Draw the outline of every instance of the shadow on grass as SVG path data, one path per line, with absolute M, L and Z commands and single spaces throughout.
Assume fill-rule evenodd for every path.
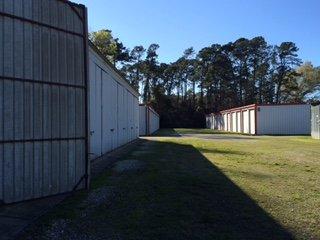
M 246 152 L 230 150 L 226 150 L 212 149 L 198 147 L 197 150 L 203 153 L 219 154 L 228 155 L 236 155 L 247 156 L 251 154 L 247 152 Z
M 210 140 L 259 140 L 259 138 L 246 134 L 235 133 L 229 132 L 216 131 L 209 129 L 161 129 L 154 133 L 153 136 L 162 137 L 193 137 Z
M 181 136 L 178 132 L 171 128 L 170 129 L 168 128 L 169 129 L 163 128 L 165 129 L 160 129 L 153 134 L 152 135 L 152 136 L 161 137 L 181 137 Z
M 139 201 L 139 219 L 136 224 L 137 228 L 132 229 L 136 234 L 140 233 L 141 239 L 282 239 L 294 239 L 292 235 L 278 223 L 263 209 L 196 149 L 190 145 L 185 145 L 168 142 L 152 142 L 152 158 L 148 155 L 139 158 L 146 161 L 150 169 L 143 175 L 134 180 L 143 183 L 129 188 L 148 195 L 148 201 Z M 131 213 L 125 212 L 122 218 L 130 218 Z M 134 199 L 138 198 L 133 192 Z M 126 197 L 130 199 L 130 194 Z
M 92 184 L 96 190 L 109 186 L 116 190 L 111 199 L 106 200 L 105 204 L 97 205 L 91 204 L 88 208 L 94 211 L 85 210 L 81 204 L 82 200 L 72 199 L 63 208 L 59 207 L 54 211 L 61 212 L 60 218 L 69 211 L 76 211 L 75 216 L 82 215 L 78 211 L 86 212 L 85 218 L 78 218 L 72 219 L 72 225 L 78 235 L 87 237 L 82 239 L 153 239 L 157 240 L 168 239 L 176 240 L 195 239 L 225 239 L 246 240 L 255 239 L 276 240 L 294 239 L 292 235 L 285 229 L 213 164 L 191 145 L 186 145 L 169 142 L 142 140 L 136 151 L 143 147 L 149 150 L 143 154 L 136 156 L 136 160 L 144 161 L 146 168 L 142 171 L 117 174 L 111 170 L 93 180 Z M 41 239 L 47 233 L 46 229 L 37 231 L 28 238 L 22 239 Z M 69 229 L 63 228 L 62 239 L 76 239 L 68 236 Z M 131 158 L 130 154 L 126 157 Z

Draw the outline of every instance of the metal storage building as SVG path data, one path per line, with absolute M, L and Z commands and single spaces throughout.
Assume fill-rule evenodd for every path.
M 206 116 L 206 126 L 208 129 L 219 130 L 224 130 L 223 128 L 224 120 L 221 114 L 209 114 L 207 115 Z
M 145 136 L 153 134 L 155 132 L 159 129 L 160 125 L 160 118 L 158 113 L 153 109 L 149 106 L 144 104 L 140 104 L 139 109 L 139 132 L 140 136 Z
M 86 187 L 88 182 L 88 164 L 87 97 L 87 21 L 86 10 L 84 6 L 60 0 L 7 0 L 1 2 L 0 7 L 0 203 L 11 203 L 58 194 Z
M 255 104 L 222 111 L 218 114 L 214 114 L 213 121 L 217 123 L 214 127 L 214 129 L 220 129 L 225 131 L 242 133 L 256 135 L 310 135 L 310 131 L 311 109 L 310 105 L 304 104 L 292 104 L 270 105 L 260 105 Z
M 94 159 L 127 143 L 131 142 L 139 137 L 139 120 L 138 116 L 139 112 L 139 105 L 138 101 L 139 93 L 129 85 L 129 84 L 122 76 L 112 65 L 112 64 L 101 55 L 94 45 L 90 43 L 89 54 L 89 70 L 90 74 L 89 78 L 90 86 L 90 158 Z
M 88 187 L 89 183 L 90 158 L 93 159 L 137 138 L 139 134 L 139 111 L 138 94 L 112 65 L 101 56 L 94 46 L 89 46 L 87 26 L 87 11 L 85 6 L 62 0 L 5 0 L 0 5 L 0 203 L 11 203 L 50 196 Z
M 320 105 L 318 106 L 312 106 L 312 115 L 311 119 L 312 119 L 311 133 L 312 137 L 316 139 L 320 139 Z

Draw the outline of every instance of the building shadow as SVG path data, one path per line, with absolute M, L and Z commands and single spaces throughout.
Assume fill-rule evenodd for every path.
M 159 227 L 157 224 L 149 226 L 148 224 L 156 222 L 164 229 L 166 229 L 167 233 L 157 233 L 164 239 L 255 239 L 263 240 L 264 239 L 274 240 L 294 239 L 293 235 L 282 226 L 274 219 L 247 194 L 242 190 L 200 152 L 191 145 L 186 145 L 169 142 L 161 142 L 145 140 L 145 144 L 152 142 L 151 146 L 161 150 L 161 154 L 153 159 L 151 164 L 157 168 L 157 176 L 153 177 L 153 181 L 149 182 L 147 189 L 157 189 L 154 198 L 158 200 L 153 203 L 153 212 L 146 216 L 146 226 L 152 229 Z M 232 152 L 219 152 L 219 154 L 240 154 Z M 182 225 L 184 229 L 180 229 Z
M 152 134 L 152 136 L 161 137 L 181 137 L 181 135 L 176 131 L 172 128 L 162 128 L 164 129 L 159 129 L 159 130 Z

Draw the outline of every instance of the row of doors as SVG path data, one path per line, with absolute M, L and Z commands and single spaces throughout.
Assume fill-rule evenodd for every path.
M 94 159 L 127 143 L 137 138 L 139 133 L 138 112 L 138 99 L 124 87 L 116 81 L 113 77 L 98 66 L 94 62 L 90 62 L 90 68 L 95 71 L 91 71 L 90 84 L 90 151 L 91 159 Z
M 252 134 L 256 134 L 255 117 L 255 110 L 245 110 L 245 111 L 229 113 L 223 115 L 224 123 L 224 130 L 227 131 L 243 133 Z

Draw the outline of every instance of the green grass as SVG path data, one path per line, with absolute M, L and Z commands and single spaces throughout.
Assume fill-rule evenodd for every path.
M 227 132 L 214 130 L 210 129 L 190 129 L 180 128 L 177 128 L 173 129 L 162 129 L 155 134 L 155 135 L 160 136 L 169 136 L 173 134 L 235 134 L 233 133 Z
M 204 134 L 209 135 L 214 134 L 233 135 L 250 135 L 248 134 L 240 133 L 242 134 L 231 132 L 222 131 L 210 129 L 204 129 L 196 128 L 192 129 L 180 128 L 175 128 L 173 129 L 162 129 L 158 131 L 153 135 L 156 136 L 162 137 L 167 136 L 173 136 L 182 134 Z
M 259 137 L 240 139 L 219 139 L 213 140 L 203 139 L 200 135 L 192 137 L 172 137 L 172 134 L 182 134 L 207 133 L 211 130 L 189 129 L 167 129 L 157 132 L 158 137 L 146 138 L 136 150 L 126 156 L 127 159 L 136 159 L 146 162 L 146 169 L 135 173 L 117 174 L 111 170 L 93 181 L 93 189 L 98 189 L 104 186 L 112 186 L 118 190 L 117 196 L 109 203 L 99 207 L 92 213 L 86 217 L 86 221 L 96 223 L 90 226 L 90 232 L 99 232 L 123 239 L 294 239 L 320 239 L 320 159 L 320 142 L 307 137 Z M 86 198 L 86 193 L 80 193 L 73 198 L 68 199 L 63 205 L 48 215 L 36 226 L 28 230 L 28 237 L 42 236 L 54 218 L 71 219 L 76 226 L 81 211 L 89 207 L 83 204 L 81 200 Z

